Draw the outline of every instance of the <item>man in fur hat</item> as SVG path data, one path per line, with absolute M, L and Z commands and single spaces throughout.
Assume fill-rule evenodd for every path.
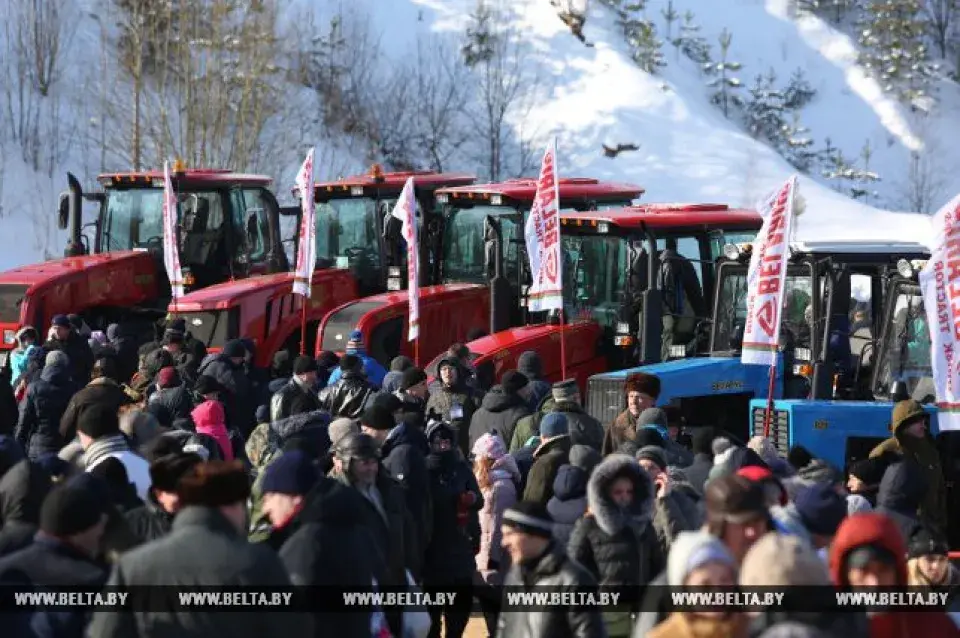
M 291 584 L 285 568 L 278 556 L 268 547 L 248 543 L 244 535 L 246 520 L 246 503 L 250 490 L 249 481 L 241 461 L 211 461 L 196 465 L 178 481 L 177 490 L 183 509 L 177 514 L 170 534 L 125 553 L 114 568 L 108 584 L 119 587 L 134 585 L 167 585 L 171 596 L 177 596 L 176 587 L 214 586 L 255 586 L 264 587 L 287 586 Z M 242 638 L 281 636 L 288 638 L 313 636 L 311 615 L 291 611 L 277 614 L 247 613 L 230 613 L 199 611 L 174 614 L 156 611 L 131 611 L 150 607 L 132 605 L 122 612 L 96 612 L 89 628 L 90 634 L 103 638 L 151 638 L 155 636 L 208 637 L 211 628 L 216 627 L 221 634 Z M 149 591 L 151 596 L 162 596 L 155 587 Z M 177 598 L 172 598 L 166 604 L 177 605 Z
M 643 373 L 637 373 L 628 376 L 625 383 L 626 409 L 619 414 L 607 430 L 603 441 L 602 454 L 607 455 L 614 452 L 625 442 L 635 438 L 637 423 L 639 416 L 644 410 L 655 406 L 661 390 L 660 379 L 654 375 Z

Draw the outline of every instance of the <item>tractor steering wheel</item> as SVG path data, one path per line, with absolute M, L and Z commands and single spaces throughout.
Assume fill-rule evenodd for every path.
M 163 247 L 163 236 L 152 236 L 143 241 L 139 243 L 139 247 L 146 248 L 149 250 L 154 250 L 154 249 L 162 251 Z

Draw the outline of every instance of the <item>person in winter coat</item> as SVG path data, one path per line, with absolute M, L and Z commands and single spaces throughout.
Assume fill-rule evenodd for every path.
M 222 404 L 218 401 L 205 401 L 199 405 L 190 413 L 196 428 L 197 433 L 209 436 L 216 440 L 220 448 L 224 460 L 231 461 L 234 457 L 233 447 L 230 440 L 225 420 L 226 416 Z
M 501 568 L 504 564 L 501 543 L 501 525 L 504 512 L 518 501 L 517 491 L 520 480 L 519 471 L 512 457 L 507 454 L 504 440 L 496 433 L 488 433 L 480 437 L 474 445 L 472 450 L 474 462 L 473 472 L 482 496 L 483 506 L 479 513 L 480 531 L 480 548 L 475 558 L 476 568 L 483 582 L 489 585 L 501 585 Z
M 15 431 L 19 416 L 19 408 L 17 399 L 13 388 L 0 377 L 0 435 L 12 435 Z
M 119 420 L 116 413 L 106 406 L 98 405 L 84 411 L 78 421 L 78 437 L 84 452 L 82 461 L 84 469 L 88 472 L 107 458 L 114 457 L 123 463 L 130 481 L 136 486 L 138 496 L 142 501 L 147 498 L 150 485 L 149 465 L 145 459 L 134 452 L 120 429 Z
M 373 388 L 377 389 L 381 388 L 387 372 L 378 361 L 366 353 L 362 332 L 354 329 L 350 334 L 345 349 L 345 354 L 354 356 L 360 359 L 363 374 Z M 327 382 L 327 387 L 334 385 L 346 371 L 341 364 L 341 368 L 332 371 Z
M 625 410 L 620 413 L 606 430 L 601 451 L 605 456 L 618 450 L 623 443 L 629 440 L 634 440 L 637 427 L 637 420 L 643 410 L 655 406 L 660 393 L 660 379 L 654 375 L 643 373 L 637 373 L 627 376 L 624 389 L 627 406 Z
M 543 377 L 542 360 L 534 350 L 526 350 L 517 359 L 517 371 L 524 375 L 528 380 L 527 393 L 527 400 L 530 412 L 535 413 L 542 400 L 551 394 L 551 384 Z M 509 444 L 511 439 L 504 437 L 505 442 Z
M 39 465 L 24 458 L 0 477 L 0 557 L 10 554 L 31 544 L 38 527 L 41 505 L 52 486 L 51 478 Z
M 16 386 L 18 381 L 26 369 L 31 348 L 39 348 L 39 336 L 35 328 L 31 326 L 24 326 L 18 330 L 15 336 L 16 347 L 10 352 L 7 364 L 10 369 L 9 381 L 12 386 Z
M 504 580 L 505 591 L 514 591 L 541 588 L 560 588 L 573 591 L 596 588 L 597 582 L 590 572 L 566 553 L 565 549 L 552 538 L 552 522 L 544 507 L 536 503 L 520 502 L 503 512 L 502 543 L 510 558 L 511 567 Z M 521 611 L 504 611 L 499 615 L 496 638 L 553 638 L 559 636 L 574 638 L 601 638 L 607 635 L 599 606 L 579 605 L 570 607 L 551 606 Z
M 907 567 L 909 586 L 914 587 L 955 593 L 960 585 L 960 571 L 951 563 L 948 555 L 949 547 L 945 540 L 926 528 L 922 528 L 916 531 L 908 543 L 908 558 Z M 960 602 L 954 596 L 949 604 L 948 610 L 953 613 L 960 611 Z
M 89 474 L 100 479 L 105 487 L 111 504 L 122 514 L 129 512 L 142 506 L 143 502 L 137 495 L 135 486 L 130 482 L 124 466 L 116 457 L 108 457 L 91 469 Z
M 511 438 L 507 443 L 510 453 L 513 453 L 524 448 L 533 437 L 539 437 L 540 427 L 540 423 L 545 415 L 553 411 L 555 404 L 552 394 L 548 393 L 535 408 L 533 413 L 518 420 Z
M 684 468 L 692 463 L 693 457 L 689 450 L 671 438 L 668 425 L 668 415 L 664 409 L 654 407 L 643 410 L 637 420 L 638 433 L 644 430 L 652 430 L 659 434 L 663 443 L 659 447 L 663 449 L 668 465 Z
M 404 371 L 414 367 L 414 362 L 408 357 L 401 355 L 391 360 L 390 371 L 385 374 L 382 386 L 382 392 L 393 393 L 400 389 L 400 382 Z
M 106 333 L 107 341 L 116 354 L 120 380 L 127 384 L 137 370 L 138 364 L 138 350 L 135 338 L 127 334 L 126 327 L 122 324 L 109 324 Z
M 355 355 L 345 355 L 340 362 L 340 369 L 343 375 L 319 393 L 319 398 L 322 408 L 328 411 L 334 418 L 338 417 L 359 418 L 366 406 L 367 402 L 371 400 L 374 393 L 374 388 L 364 375 L 362 360 Z
M 652 522 L 664 554 L 668 553 L 673 541 L 680 532 L 698 529 L 702 523 L 702 517 L 696 501 L 682 489 L 680 485 L 671 480 L 665 454 L 661 448 L 646 446 L 638 451 L 636 457 L 638 465 L 646 474 L 654 488 L 655 496 L 653 503 L 653 511 Z
M 244 370 L 244 364 L 248 351 L 238 339 L 226 343 L 221 354 L 211 357 L 199 367 L 198 377 L 211 376 L 224 388 L 228 395 L 220 397 L 226 410 L 227 420 L 231 427 L 238 430 L 243 438 L 247 437 L 255 425 L 254 421 L 256 402 L 252 386 Z
M 262 512 L 270 522 L 271 533 L 267 543 L 278 551 L 292 532 L 295 525 L 294 521 L 304 506 L 306 496 L 320 479 L 320 472 L 316 460 L 297 448 L 285 452 L 266 468 L 260 485 L 263 496 Z
M 602 586 L 631 588 L 646 585 L 665 567 L 666 560 L 653 525 L 654 487 L 647 475 L 631 457 L 616 453 L 605 458 L 594 470 L 587 487 L 588 511 L 575 525 L 568 542 L 568 555 L 592 572 Z M 609 636 L 629 636 L 632 627 L 629 611 L 619 610 L 603 614 Z
M 317 369 L 316 362 L 313 357 L 302 355 L 295 359 L 293 366 L 293 375 L 288 383 L 274 394 L 270 402 L 270 421 L 276 421 L 297 414 L 316 411 L 322 408 L 320 401 L 315 390 L 317 379 Z
M 923 525 L 917 513 L 922 504 L 926 488 L 924 473 L 915 463 L 909 460 L 904 460 L 888 467 L 883 476 L 878 494 L 876 511 L 890 518 L 897 526 L 905 543 Z
M 909 581 L 906 560 L 907 548 L 895 522 L 883 514 L 868 512 L 848 516 L 839 528 L 829 553 L 829 570 L 834 586 L 841 591 L 865 587 L 898 588 L 906 587 Z M 869 617 L 870 635 L 887 638 L 907 638 L 917 636 L 958 637 L 960 633 L 956 625 L 945 612 L 912 610 L 910 614 L 894 611 L 873 612 Z
M 149 403 L 163 405 L 169 410 L 174 420 L 188 418 L 194 407 L 193 397 L 188 385 L 180 376 L 175 367 L 166 367 L 160 370 L 156 378 L 156 390 L 150 395 Z
M 597 450 L 601 450 L 604 437 L 604 427 L 583 409 L 579 389 L 575 380 L 569 379 L 554 384 L 551 391 L 554 402 L 553 411 L 564 414 L 567 421 L 570 436 L 577 443 L 588 445 Z
M 479 438 L 484 434 L 496 431 L 504 441 L 511 440 L 517 421 L 530 414 L 527 400 L 523 396 L 528 385 L 526 377 L 517 371 L 511 370 L 504 373 L 500 386 L 494 386 L 482 399 L 480 408 L 475 412 L 469 426 L 469 443 L 471 450 Z
M 922 497 L 920 517 L 924 524 L 941 534 L 947 534 L 946 486 L 939 452 L 929 430 L 929 418 L 922 405 L 913 399 L 897 402 L 893 410 L 891 423 L 894 435 L 877 446 L 870 453 L 870 457 L 880 457 L 886 452 L 892 452 L 914 462 L 923 472 L 926 487 Z
M 425 408 L 428 418 L 435 418 L 449 423 L 458 429 L 458 446 L 466 457 L 469 452 L 469 428 L 473 415 L 476 410 L 475 392 L 467 383 L 460 361 L 456 357 L 448 356 L 438 362 L 437 368 L 440 383 L 431 392 Z
M 414 367 L 406 370 L 402 373 L 398 388 L 394 394 L 401 402 L 401 419 L 408 416 L 426 424 L 426 405 L 429 394 L 426 374 L 422 369 Z
M 177 490 L 177 482 L 203 460 L 194 454 L 180 452 L 159 457 L 150 464 L 149 471 L 152 484 L 147 498 L 143 505 L 126 513 L 125 517 L 133 533 L 141 544 L 161 538 L 170 532 L 175 515 L 179 512 L 182 506 Z
M 131 401 L 119 382 L 119 372 L 115 359 L 111 357 L 98 359 L 95 363 L 92 372 L 92 380 L 84 387 L 74 394 L 67 406 L 59 422 L 59 432 L 64 442 L 71 441 L 76 435 L 78 421 L 81 415 L 92 406 L 103 406 L 118 412 L 122 406 L 128 405 Z
M 850 465 L 846 487 L 849 494 L 862 496 L 870 503 L 871 507 L 875 507 L 881 481 L 887 467 L 901 458 L 897 455 L 892 453 L 886 456 L 863 459 L 855 462 Z
M 564 546 L 567 546 L 575 524 L 587 512 L 587 486 L 589 475 L 585 470 L 570 463 L 560 467 L 553 486 L 554 494 L 547 504 L 547 510 L 554 522 L 554 538 Z
M 320 352 L 317 358 L 318 373 L 317 388 L 321 389 L 327 386 L 331 374 L 338 368 L 340 360 L 340 356 L 330 350 L 325 350 Z
M 108 585 L 119 587 L 144 585 L 193 586 L 290 586 L 290 581 L 283 564 L 270 548 L 247 543 L 243 535 L 246 515 L 245 505 L 249 492 L 249 482 L 241 462 L 201 462 L 180 479 L 177 489 L 183 506 L 175 519 L 170 533 L 123 555 L 111 574 Z M 198 638 L 209 635 L 213 626 L 224 635 L 244 637 L 288 636 L 292 638 L 311 636 L 313 632 L 311 616 L 297 612 L 285 612 L 281 614 L 195 612 L 173 616 L 155 611 L 126 609 L 118 612 L 95 612 L 90 628 L 90 634 L 105 638 L 133 637 L 148 638 L 172 635 Z
M 86 338 L 82 337 L 74 328 L 67 316 L 63 315 L 55 315 L 51 322 L 51 330 L 53 337 L 44 343 L 44 348 L 47 352 L 54 351 L 62 351 L 67 357 L 70 368 L 70 376 L 75 384 L 84 385 L 89 381 L 94 361 L 92 352 Z
M 61 419 L 65 412 L 75 387 L 70 377 L 69 369 L 54 357 L 47 356 L 54 361 L 45 366 L 39 380 L 32 383 L 29 387 L 24 401 L 21 406 L 19 420 L 14 436 L 32 460 L 48 452 L 57 452 L 66 442 L 60 433 Z
M 703 495 L 706 481 L 713 464 L 713 457 L 712 444 L 717 435 L 716 429 L 710 426 L 703 426 L 696 429 L 692 436 L 692 450 L 694 455 L 692 464 L 684 470 L 690 484 L 699 494 Z
M 568 463 L 571 443 L 566 415 L 558 412 L 552 412 L 544 417 L 540 424 L 541 442 L 536 448 L 533 454 L 534 461 L 529 471 L 522 500 L 539 503 L 545 507 L 553 495 L 553 485 L 561 466 Z
M 96 494 L 74 485 L 63 485 L 57 487 L 46 497 L 40 510 L 39 531 L 31 543 L 23 549 L 0 558 L 0 582 L 32 587 L 40 591 L 60 587 L 85 587 L 99 589 L 106 583 L 108 573 L 107 567 L 96 558 L 105 527 L 104 509 Z M 88 610 L 75 608 L 63 610 L 36 610 L 30 615 L 31 635 L 40 638 L 83 638 L 89 614 Z
M 426 434 L 431 450 L 427 460 L 433 512 L 433 527 L 423 566 L 423 585 L 426 590 L 435 589 L 468 588 L 472 585 L 475 568 L 473 544 L 471 537 L 471 522 L 476 521 L 477 512 L 483 507 L 484 502 L 476 480 L 468 464 L 455 446 L 456 430 L 448 424 L 434 421 L 427 429 Z M 439 638 L 441 634 L 441 621 L 445 627 L 445 637 L 458 638 L 463 634 L 470 616 L 472 601 L 463 596 L 451 605 L 433 606 L 428 609 L 432 622 L 430 638 Z
M 737 562 L 724 545 L 715 537 L 704 531 L 682 533 L 678 536 L 670 553 L 667 565 L 667 585 L 673 588 L 690 587 L 735 587 L 737 578 Z M 647 635 L 652 638 L 746 638 L 746 619 L 741 612 L 725 611 L 674 611 L 666 620 L 655 627 Z

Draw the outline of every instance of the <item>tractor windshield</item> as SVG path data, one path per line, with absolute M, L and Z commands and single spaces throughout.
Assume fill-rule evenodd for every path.
M 877 370 L 874 383 L 874 394 L 879 397 L 889 397 L 895 382 L 904 382 L 908 393 L 919 400 L 935 393 L 931 361 L 931 343 L 926 313 L 920 287 L 913 283 L 901 282 L 891 297 L 885 320 L 887 325 L 878 355 Z
M 100 228 L 100 250 L 105 252 L 141 248 L 162 249 L 163 234 L 162 215 L 162 203 L 163 191 L 159 188 L 139 188 L 121 189 L 113 188 L 106 191 L 103 221 Z M 222 197 L 220 193 L 212 191 L 200 192 L 178 192 L 180 222 L 188 215 L 190 221 L 188 229 L 181 226 L 180 248 L 182 262 L 191 263 L 191 243 L 215 244 L 225 222 Z
M 563 263 L 563 291 L 565 314 L 572 318 L 590 318 L 606 328 L 613 328 L 617 323 L 629 268 L 629 247 L 627 238 L 610 235 L 575 235 L 563 234 L 562 239 L 564 256 Z
M 729 264 L 721 268 L 715 312 L 713 351 L 739 353 L 741 349 L 747 314 L 747 265 Z M 784 310 L 781 321 L 781 341 L 788 339 L 794 348 L 812 349 L 812 332 L 814 325 L 813 300 L 813 283 L 809 268 L 802 266 L 789 268 L 785 282 L 784 299 Z
M 500 220 L 503 243 L 504 263 L 503 275 L 511 282 L 517 281 L 518 253 L 518 224 L 520 217 L 516 209 L 505 206 L 480 205 L 475 207 L 450 209 L 443 229 L 442 248 L 442 258 L 443 278 L 444 282 L 455 282 L 485 284 L 488 280 L 485 270 L 485 219 L 489 216 Z

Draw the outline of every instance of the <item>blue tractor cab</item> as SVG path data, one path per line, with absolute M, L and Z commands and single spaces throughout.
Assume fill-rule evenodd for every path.
M 766 401 L 771 389 L 778 408 L 771 416 L 770 436 L 781 454 L 786 454 L 800 430 L 790 427 L 789 416 L 782 406 L 805 404 L 812 398 L 855 400 L 873 398 L 869 395 L 871 356 L 875 349 L 872 318 L 882 316 L 884 291 L 900 260 L 926 258 L 925 248 L 915 244 L 840 242 L 794 242 L 785 284 L 780 342 L 775 377 L 771 386 L 768 367 L 741 364 L 741 344 L 746 321 L 747 275 L 751 245 L 728 245 L 718 262 L 712 320 L 708 320 L 709 348 L 702 356 L 687 357 L 681 348 L 672 347 L 665 362 L 592 376 L 588 384 L 588 411 L 606 424 L 625 408 L 624 383 L 629 374 L 644 372 L 657 375 L 661 381 L 660 404 L 678 406 L 687 426 L 713 425 L 742 441 L 763 432 Z M 816 444 L 810 450 L 819 455 L 823 450 Z

